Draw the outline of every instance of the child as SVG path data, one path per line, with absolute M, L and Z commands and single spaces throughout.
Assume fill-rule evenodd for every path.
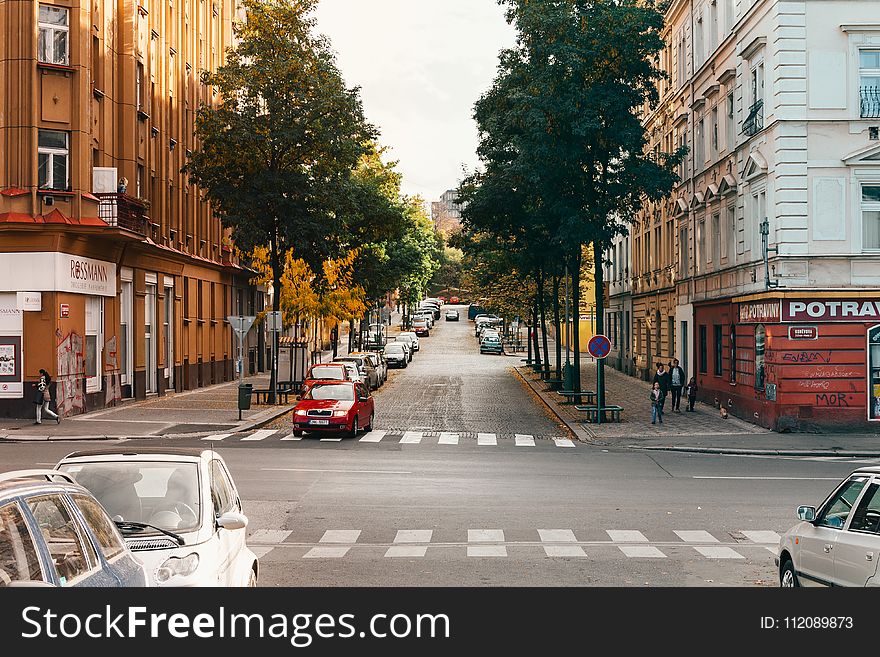
M 691 377 L 686 388 L 687 402 L 687 406 L 686 410 L 692 412 L 694 411 L 694 406 L 696 398 L 697 390 L 697 386 L 696 382 L 695 377 Z
M 663 411 L 662 407 L 664 395 L 658 380 L 653 383 L 653 389 L 651 390 L 650 397 L 652 408 L 652 424 L 656 424 L 658 420 L 661 425 L 663 423 L 662 414 L 663 416 Z

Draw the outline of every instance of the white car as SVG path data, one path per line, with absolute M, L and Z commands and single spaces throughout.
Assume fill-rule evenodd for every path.
M 420 348 L 419 343 L 419 337 L 416 333 L 411 331 L 401 332 L 397 337 L 397 339 L 403 338 L 408 340 L 412 345 L 412 351 L 419 351 Z
M 797 512 L 800 522 L 781 537 L 776 564 L 779 568 L 780 585 L 784 587 L 811 586 L 848 586 L 853 587 L 880 586 L 880 576 L 877 572 L 877 564 L 880 559 L 880 466 L 859 468 L 850 474 L 817 509 L 811 506 L 799 506 Z
M 68 473 L 99 500 L 116 524 L 130 549 L 144 563 L 152 586 L 256 586 L 258 574 L 258 558 L 246 545 L 247 518 L 242 511 L 241 499 L 223 458 L 212 449 L 158 449 L 127 447 L 74 452 L 62 459 L 54 468 Z

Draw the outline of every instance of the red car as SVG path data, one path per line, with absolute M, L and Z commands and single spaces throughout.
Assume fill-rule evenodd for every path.
M 363 383 L 352 381 L 316 381 L 294 407 L 293 432 L 294 436 L 302 436 L 304 431 L 313 432 L 343 432 L 353 439 L 361 428 L 367 431 L 372 430 L 374 415 L 374 401 L 368 389 Z
M 450 298 L 450 304 L 458 304 L 460 300 L 459 301 L 459 297 L 455 296 L 454 296 Z
M 300 390 L 300 394 L 305 394 L 316 382 L 329 380 L 333 381 L 352 380 L 348 370 L 344 364 L 340 363 L 319 363 L 311 366 L 306 374 L 305 379 Z

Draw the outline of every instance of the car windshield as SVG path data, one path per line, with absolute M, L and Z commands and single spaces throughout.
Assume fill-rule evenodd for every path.
M 352 385 L 334 384 L 319 384 L 310 389 L 302 399 L 323 400 L 350 401 L 354 400 Z
M 386 353 L 400 354 L 404 353 L 404 349 L 402 345 L 388 345 L 385 349 Z
M 315 379 L 340 380 L 345 378 L 345 366 L 340 364 L 339 366 L 330 366 L 314 367 L 311 372 L 308 378 Z
M 145 523 L 173 532 L 194 531 L 200 527 L 201 512 L 199 471 L 196 463 L 160 461 L 114 461 L 105 462 L 73 463 L 60 466 L 61 470 L 68 472 L 97 498 L 114 521 Z M 146 528 L 138 535 L 159 533 L 156 529 Z

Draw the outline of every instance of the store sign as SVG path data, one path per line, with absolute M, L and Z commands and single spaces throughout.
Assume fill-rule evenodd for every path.
M 818 326 L 790 326 L 788 330 L 788 336 L 790 340 L 816 340 L 818 337 Z
M 863 299 L 806 300 L 791 300 L 787 299 L 782 301 L 782 321 L 834 321 L 845 322 L 880 321 L 880 301 L 875 301 Z
M 39 292 L 17 292 L 17 305 L 20 310 L 25 311 L 42 311 L 42 294 Z
M 780 321 L 780 302 L 777 300 L 763 301 L 759 301 L 743 303 L 739 304 L 739 323 L 776 323 Z
M 5 282 L 26 281 L 29 288 L 36 292 L 59 291 L 82 294 L 112 297 L 116 297 L 116 267 L 115 263 L 58 252 L 46 252 L 18 253 L 0 253 L 0 288 Z

